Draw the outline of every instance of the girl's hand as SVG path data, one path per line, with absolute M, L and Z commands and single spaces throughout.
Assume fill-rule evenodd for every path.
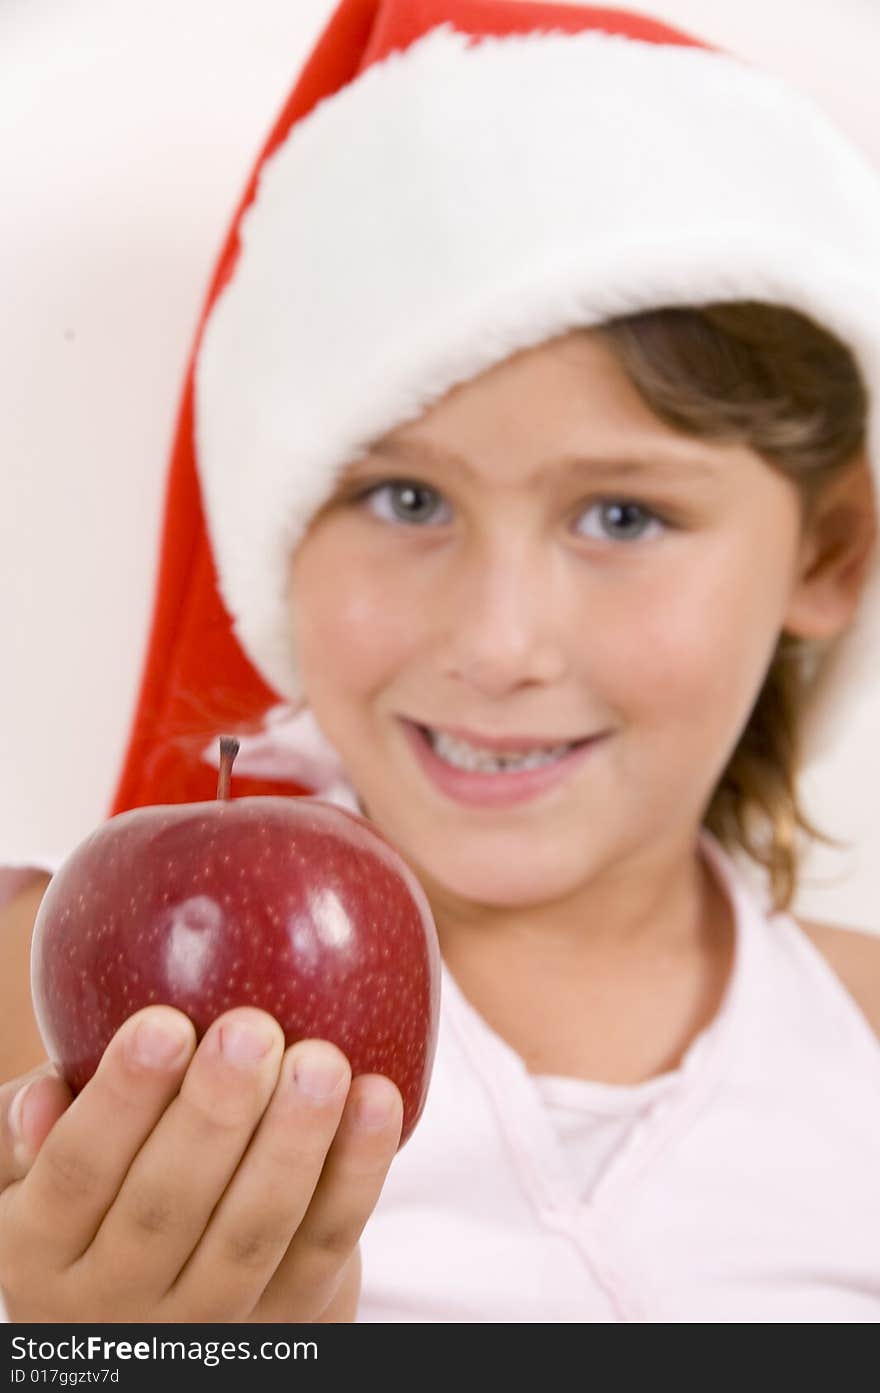
M 403 1104 L 395 1084 L 378 1074 L 351 1079 L 349 1064 L 339 1049 L 327 1041 L 301 1040 L 285 1051 L 283 1032 L 271 1016 L 250 1007 L 230 1011 L 213 1024 L 197 1048 L 192 1022 L 171 1007 L 153 1005 L 126 1021 L 109 1045 L 93 1078 L 75 1099 L 49 1067 L 0 1087 L 0 1283 L 10 1320 L 18 1322 L 301 1322 L 354 1320 L 359 1290 L 358 1238 L 377 1201 L 400 1137 Z M 9 1111 L 28 1078 L 27 1093 L 17 1107 L 18 1133 Z

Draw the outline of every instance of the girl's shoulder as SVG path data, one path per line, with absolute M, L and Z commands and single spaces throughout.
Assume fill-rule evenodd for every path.
M 861 930 L 807 921 L 796 917 L 795 921 L 825 958 L 862 1011 L 876 1035 L 880 1040 L 880 935 Z

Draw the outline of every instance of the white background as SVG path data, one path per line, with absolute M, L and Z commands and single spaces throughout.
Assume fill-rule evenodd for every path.
M 194 327 L 213 264 L 253 158 L 333 5 L 325 0 L 0 0 L 0 654 L 0 861 L 64 855 L 106 816 L 125 750 L 151 617 L 167 453 Z M 792 79 L 820 102 L 880 166 L 880 113 L 875 69 L 880 43 L 880 6 L 873 0 L 660 0 L 637 6 Z M 865 708 L 864 720 L 841 734 L 840 752 L 805 783 L 808 809 L 826 829 L 855 843 L 851 852 L 814 854 L 797 912 L 880 933 L 880 822 L 874 808 L 880 773 L 880 716 Z

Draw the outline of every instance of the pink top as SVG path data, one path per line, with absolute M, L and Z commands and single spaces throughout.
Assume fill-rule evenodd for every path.
M 636 1086 L 533 1077 L 520 1057 L 477 1015 L 444 967 L 439 1045 L 426 1109 L 412 1137 L 393 1163 L 382 1196 L 362 1238 L 363 1292 L 359 1320 L 367 1322 L 880 1322 L 880 1041 L 823 957 L 789 915 L 770 916 L 717 841 L 704 832 L 702 847 L 733 904 L 736 927 L 735 961 L 720 1010 L 675 1070 Z

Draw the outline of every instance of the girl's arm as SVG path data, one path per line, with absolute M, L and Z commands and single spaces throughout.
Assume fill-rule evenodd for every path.
M 45 1061 L 46 1053 L 38 1030 L 31 1003 L 30 980 L 30 953 L 33 928 L 39 906 L 51 878 L 47 873 L 35 872 L 32 880 L 0 910 L 0 1034 L 0 1081 L 23 1075 Z
M 880 1041 L 880 935 L 862 930 L 811 922 L 798 919 L 797 923 L 823 955 L 857 1005 Z

